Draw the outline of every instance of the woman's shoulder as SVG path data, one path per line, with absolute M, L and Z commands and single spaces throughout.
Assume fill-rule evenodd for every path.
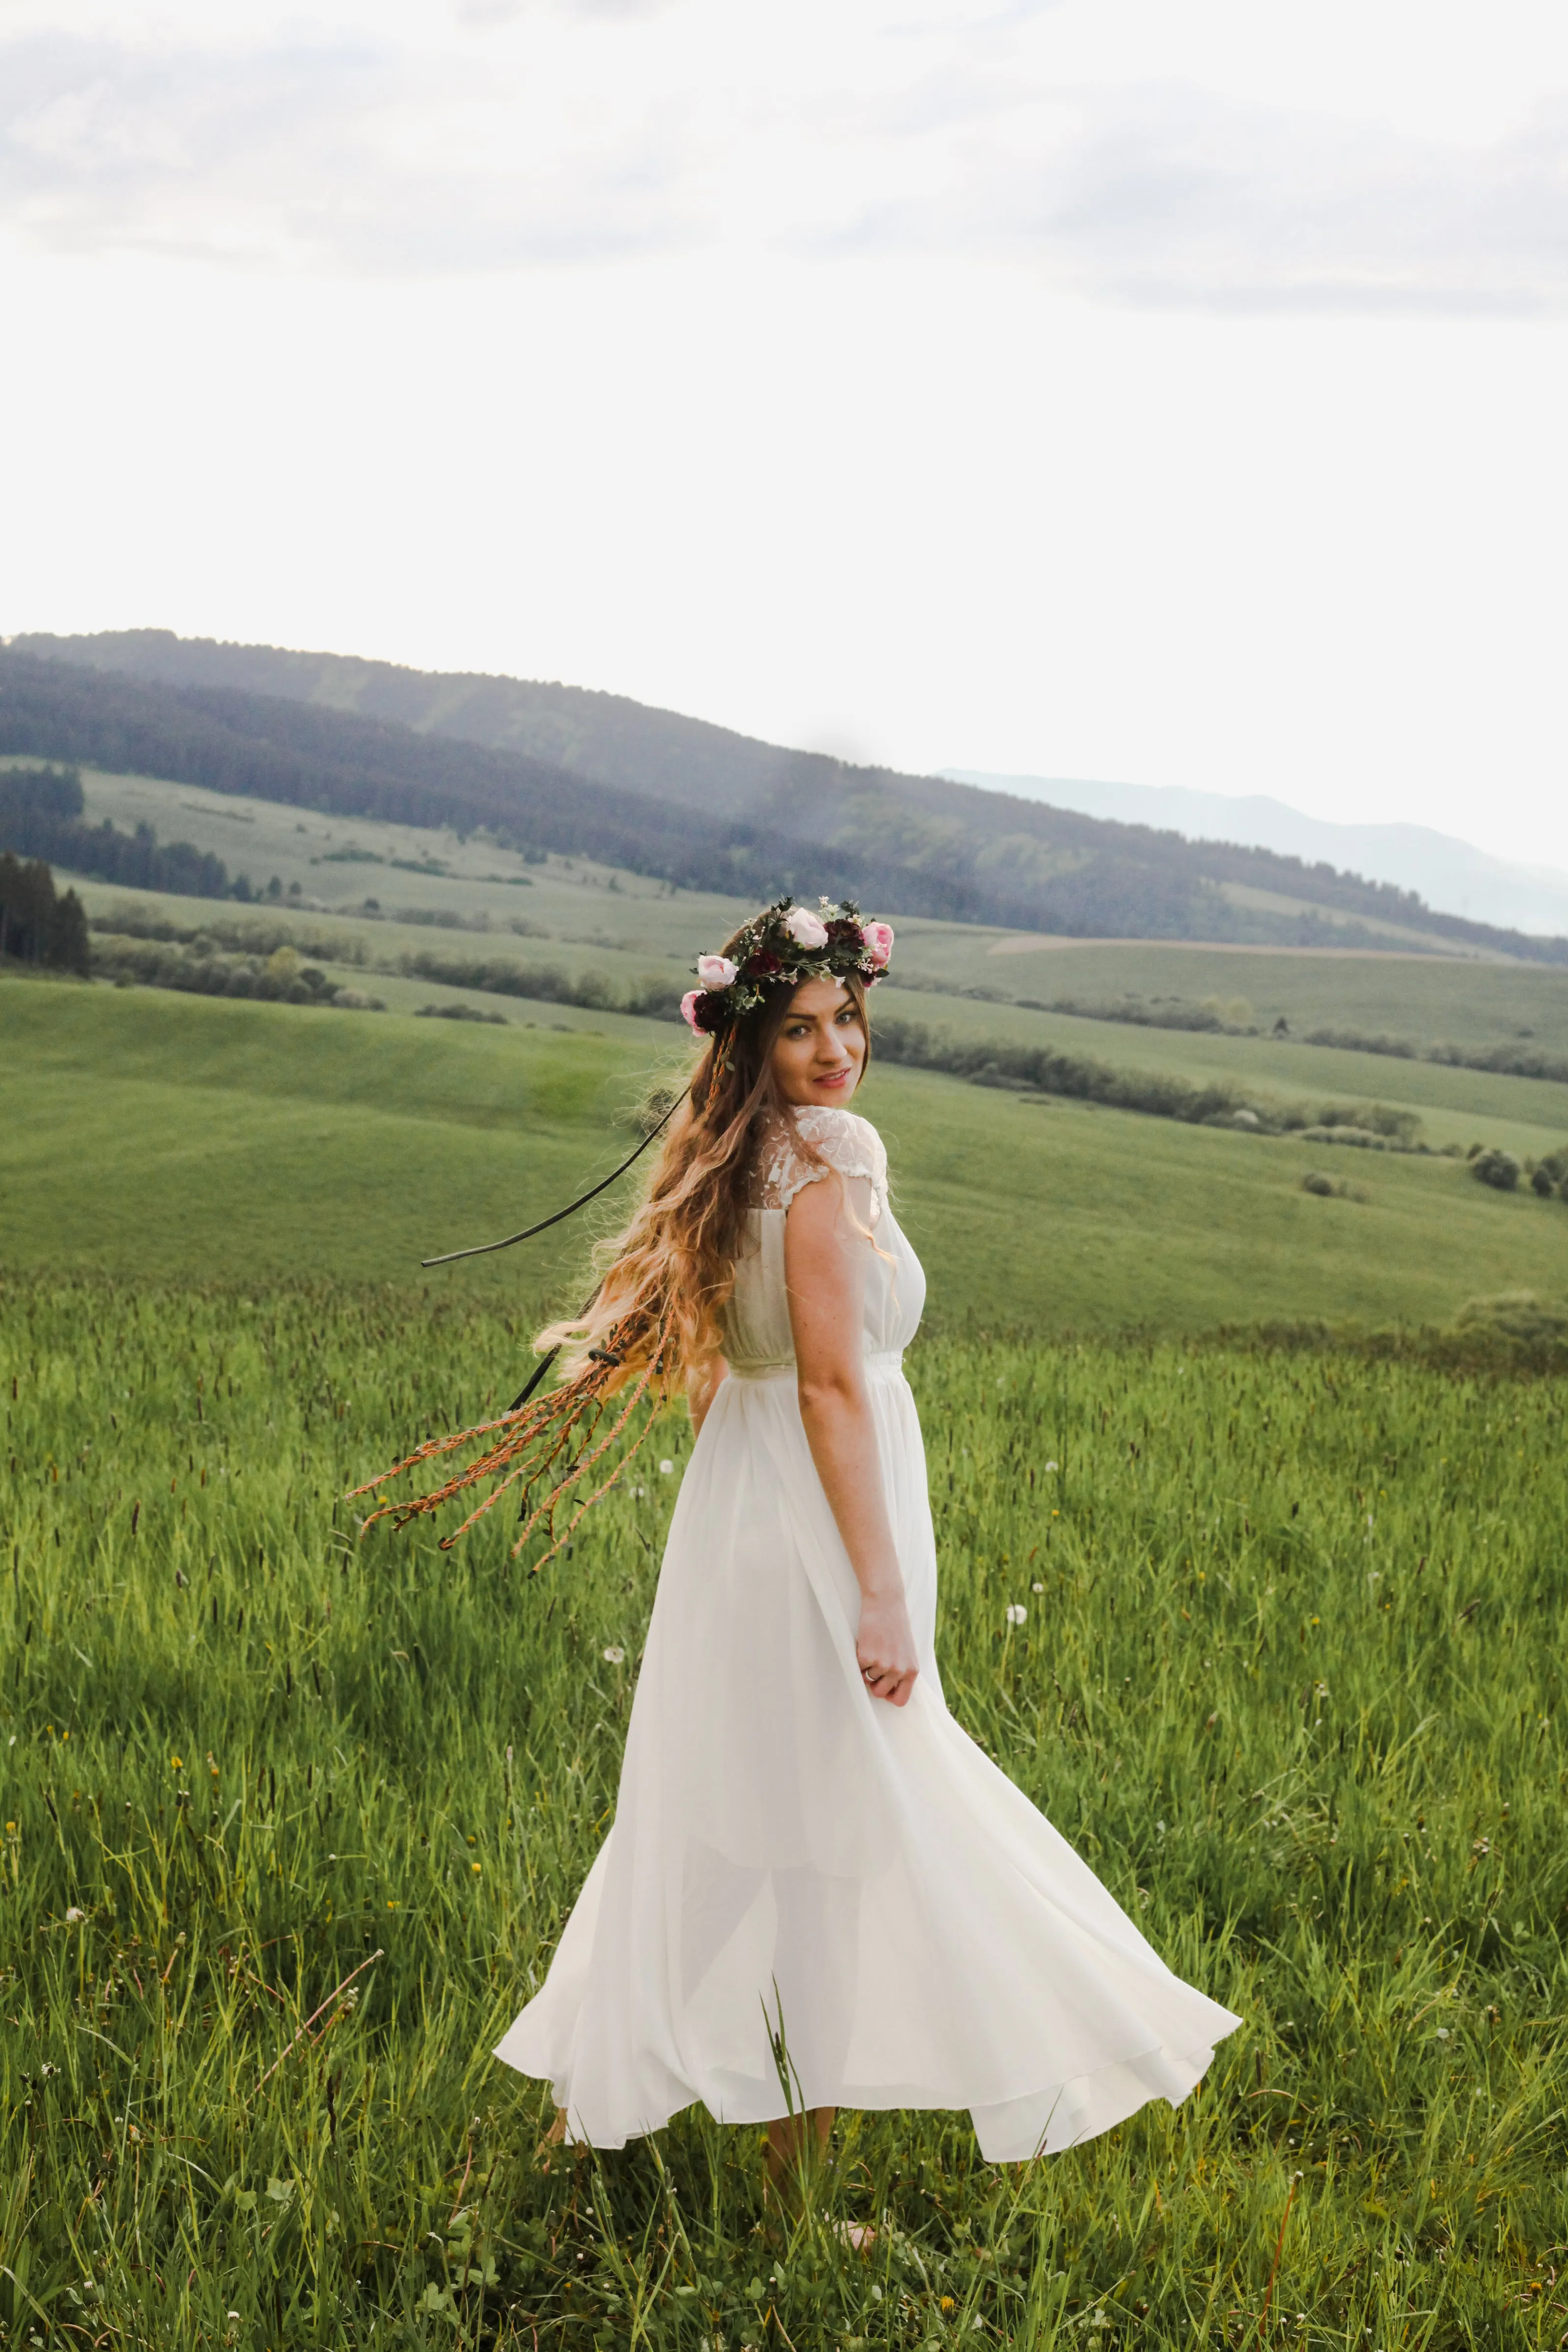
M 868 1119 L 846 1108 L 813 1105 L 802 1108 L 795 1113 L 795 1129 L 804 1141 L 843 1175 L 865 1175 L 879 1184 L 885 1178 L 888 1159 L 880 1137 Z
M 752 1206 L 766 1209 L 786 1209 L 802 1188 L 820 1179 L 829 1168 L 843 1176 L 869 1178 L 879 1206 L 887 1189 L 887 1160 L 880 1139 L 871 1123 L 845 1108 L 824 1105 L 782 1110 L 768 1121 L 763 1132 L 750 1188 Z

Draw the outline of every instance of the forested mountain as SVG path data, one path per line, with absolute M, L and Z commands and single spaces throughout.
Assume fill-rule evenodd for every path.
M 782 887 L 854 894 L 888 909 L 1079 935 L 1319 943 L 1345 940 L 1347 916 L 1368 940 L 1399 930 L 1538 960 L 1568 962 L 1568 941 L 1538 940 L 1432 912 L 1415 894 L 1287 856 L 1096 819 L 997 792 L 789 751 L 614 695 L 500 677 L 418 672 L 385 663 L 133 631 L 83 637 L 18 636 L 0 657 L 0 749 L 148 772 L 351 814 L 490 830 L 509 842 L 599 857 L 693 887 L 766 896 Z

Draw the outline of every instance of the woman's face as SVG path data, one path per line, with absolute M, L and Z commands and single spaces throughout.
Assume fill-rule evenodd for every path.
M 866 1055 L 866 1036 L 856 1003 L 841 980 L 806 981 L 796 988 L 772 1052 L 772 1070 L 780 1096 L 793 1106 L 847 1105 L 858 1084 Z

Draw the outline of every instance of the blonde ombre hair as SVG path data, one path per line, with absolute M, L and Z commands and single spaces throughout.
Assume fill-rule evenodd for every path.
M 352 1497 L 382 1493 L 392 1482 L 469 1451 L 472 1457 L 426 1491 L 380 1500 L 361 1524 L 363 1530 L 389 1517 L 397 1528 L 481 1492 L 460 1526 L 439 1539 L 447 1550 L 507 1496 L 519 1504 L 515 1558 L 541 1529 L 548 1544 L 533 1572 L 555 1557 L 589 1508 L 616 1483 L 654 1424 L 647 1405 L 672 1395 L 721 1349 L 722 1311 L 731 1295 L 763 1129 L 785 1112 L 773 1073 L 773 1050 L 801 980 L 769 981 L 761 1000 L 706 1039 L 686 1096 L 673 1116 L 641 1203 L 621 1233 L 599 1244 L 595 1255 L 603 1275 L 593 1301 L 581 1316 L 549 1326 L 535 1339 L 538 1350 L 561 1349 L 565 1358 L 560 1384 L 533 1395 L 545 1363 L 515 1404 L 491 1420 L 426 1441 L 353 1491 Z M 865 981 L 851 971 L 842 978 L 871 1055 Z M 798 1149 L 819 1166 L 825 1164 L 806 1137 Z M 556 1514 L 568 1509 L 570 1522 L 560 1529 Z
M 605 1394 L 648 1368 L 657 1351 L 658 1383 L 668 1395 L 721 1349 L 721 1317 L 731 1292 L 753 1173 L 763 1131 L 784 1112 L 773 1071 L 773 1050 L 800 982 L 788 982 L 769 989 L 763 1003 L 704 1044 L 686 1098 L 676 1111 L 640 1204 L 622 1231 L 597 1245 L 594 1259 L 603 1276 L 595 1298 L 583 1316 L 552 1325 L 537 1335 L 535 1349 L 563 1346 L 570 1372 L 596 1360 L 606 1365 Z M 869 1062 L 871 1044 L 865 982 L 852 971 L 842 982 L 858 1016 Z M 815 1149 L 802 1138 L 800 1150 L 816 1160 Z

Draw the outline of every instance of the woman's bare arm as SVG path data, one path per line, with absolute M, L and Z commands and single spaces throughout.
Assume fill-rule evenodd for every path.
M 693 1370 L 687 1385 L 688 1404 L 694 1433 L 699 1434 L 720 1386 L 730 1371 L 728 1364 L 722 1355 L 716 1355 Z
M 875 1431 L 865 1385 L 863 1357 L 863 1298 L 871 1202 L 868 1181 L 831 1178 L 804 1186 L 789 1207 L 785 1226 L 785 1275 L 798 1377 L 799 1405 L 812 1456 L 859 1585 L 861 1604 L 857 1649 L 868 1690 L 898 1706 L 906 1704 L 919 1672 L 901 1574 L 888 1516 Z

